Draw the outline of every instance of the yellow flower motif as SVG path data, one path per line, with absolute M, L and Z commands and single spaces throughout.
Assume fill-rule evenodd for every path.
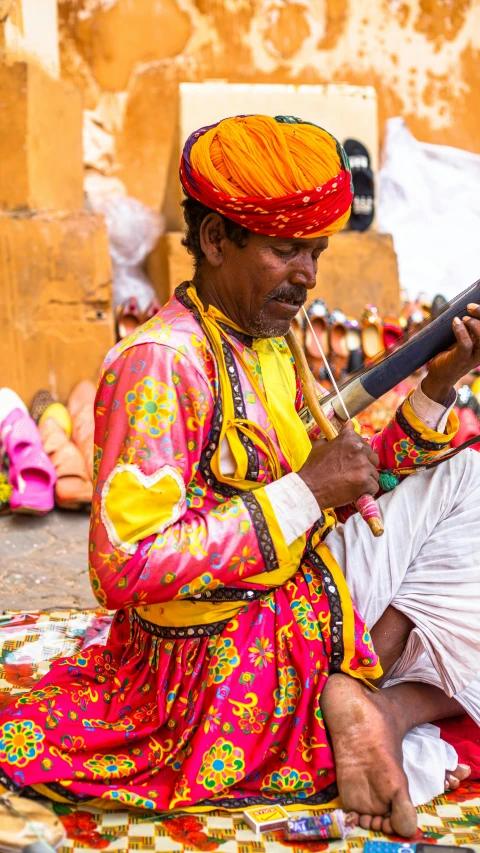
M 107 600 L 106 595 L 101 586 L 100 580 L 97 572 L 95 568 L 89 563 L 89 572 L 90 582 L 95 596 L 97 600 L 101 606 L 106 607 Z
M 180 396 L 180 404 L 185 410 L 187 429 L 194 431 L 203 426 L 209 410 L 208 396 L 205 392 L 193 387 L 189 387 L 186 392 Z
M 26 705 L 35 704 L 38 702 L 52 699 L 66 692 L 66 690 L 56 685 L 50 685 L 43 689 L 30 690 L 26 695 L 21 696 L 18 702 L 21 705 Z
M 220 724 L 221 720 L 220 712 L 212 704 L 208 710 L 204 718 L 204 732 L 207 733 L 212 729 L 213 730 Z
M 296 707 L 301 693 L 301 687 L 296 671 L 293 666 L 285 666 L 278 669 L 279 686 L 274 692 L 274 697 L 276 704 L 274 715 L 276 717 L 283 717 L 288 715 L 294 713 Z
M 243 778 L 245 766 L 244 751 L 239 747 L 235 747 L 233 743 L 220 737 L 203 756 L 203 760 L 196 781 L 204 786 L 209 791 L 216 794 L 237 783 Z
M 84 763 L 84 768 L 92 772 L 94 778 L 111 779 L 118 778 L 131 775 L 132 772 L 136 770 L 136 764 L 126 755 L 104 755 L 100 754 L 96 754 L 90 759 Z
M 173 808 L 179 802 L 184 801 L 189 799 L 191 791 L 190 790 L 187 778 L 183 773 L 178 779 L 175 785 L 174 791 L 170 803 L 170 808 Z
M 215 589 L 218 587 L 224 585 L 217 579 L 213 578 L 213 575 L 209 572 L 204 572 L 202 575 L 195 578 L 189 583 L 182 586 L 179 591 L 177 597 L 189 597 L 200 594 L 207 589 Z
M 195 525 L 184 522 L 180 528 L 175 528 L 173 532 L 173 548 L 181 553 L 188 552 L 195 557 L 208 555 L 206 549 L 203 543 L 206 539 L 207 533 L 206 527 L 203 521 Z
M 242 550 L 241 554 L 233 556 L 230 561 L 228 571 L 238 571 L 240 577 L 244 571 L 244 570 L 250 566 L 256 566 L 257 560 L 252 548 L 245 546 Z
M 262 636 L 256 638 L 253 646 L 249 647 L 248 651 L 250 652 L 250 661 L 261 669 L 267 666 L 273 660 L 274 656 L 273 648 L 267 637 Z
M 300 596 L 299 598 L 292 601 L 290 607 L 302 634 L 308 640 L 319 640 L 321 635 L 317 618 L 310 604 L 304 596 Z
M 153 799 L 148 799 L 125 789 L 117 788 L 114 790 L 110 790 L 105 792 L 101 795 L 102 799 L 112 800 L 134 808 L 142 808 L 152 810 L 156 808 L 156 804 Z
M 211 655 L 207 677 L 207 685 L 219 684 L 226 680 L 226 679 L 240 663 L 240 658 L 236 647 L 231 637 L 222 637 L 221 635 L 209 645 L 209 651 Z
M 149 332 L 148 338 L 160 343 L 164 343 L 168 341 L 170 337 L 171 328 L 161 318 L 158 314 L 142 326 L 142 332 Z
M 221 502 L 215 507 L 211 508 L 211 515 L 220 520 L 226 520 L 229 518 L 238 516 L 244 512 L 244 506 L 241 497 L 235 494 L 227 503 L 222 495 L 217 496 Z
M 262 793 L 267 796 L 274 796 L 292 794 L 301 799 L 305 799 L 315 792 L 312 776 L 307 772 L 301 772 L 286 765 L 264 777 L 262 784 Z
M 178 407 L 175 391 L 164 383 L 158 382 L 152 377 L 148 375 L 135 385 L 133 389 L 127 393 L 125 399 L 129 426 L 140 432 L 144 432 L 155 438 L 168 431 L 176 419 Z
M 5 761 L 18 768 L 24 767 L 44 750 L 43 742 L 45 738 L 42 729 L 31 720 L 12 720 L 4 724 L 0 729 L 0 760 Z

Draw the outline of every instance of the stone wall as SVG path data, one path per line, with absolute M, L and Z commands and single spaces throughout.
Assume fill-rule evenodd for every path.
M 87 165 L 121 178 L 128 191 L 148 204 L 157 203 L 159 186 L 168 198 L 167 171 L 178 120 L 178 83 L 219 79 L 236 82 L 314 84 L 332 82 L 375 86 L 378 98 L 380 134 L 388 117 L 403 114 L 414 134 L 423 140 L 453 145 L 480 153 L 480 119 L 477 108 L 480 91 L 480 0 L 273 0 L 59 0 L 61 74 L 82 89 L 86 111 L 85 151 Z

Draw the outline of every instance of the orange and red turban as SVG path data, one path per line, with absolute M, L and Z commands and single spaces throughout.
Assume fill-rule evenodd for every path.
M 199 129 L 190 136 L 185 145 L 180 166 L 180 178 L 185 192 L 206 206 L 254 232 L 287 238 L 328 236 L 337 232 L 348 219 L 353 196 L 351 176 L 347 157 L 340 143 L 329 133 L 316 125 L 288 116 L 250 115 L 225 119 L 214 125 Z

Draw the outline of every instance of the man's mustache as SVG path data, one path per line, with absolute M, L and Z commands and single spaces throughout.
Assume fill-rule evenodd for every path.
M 306 301 L 307 297 L 307 289 L 304 287 L 289 287 L 281 286 L 270 293 L 268 297 L 269 300 L 274 300 L 280 298 L 285 300 L 288 302 L 299 304 L 299 306 L 303 305 Z

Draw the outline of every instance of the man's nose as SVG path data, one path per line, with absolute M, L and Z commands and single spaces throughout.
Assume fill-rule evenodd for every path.
M 315 287 L 316 283 L 317 261 L 309 254 L 297 259 L 295 265 L 292 269 L 288 277 L 291 284 L 302 286 L 311 289 Z

